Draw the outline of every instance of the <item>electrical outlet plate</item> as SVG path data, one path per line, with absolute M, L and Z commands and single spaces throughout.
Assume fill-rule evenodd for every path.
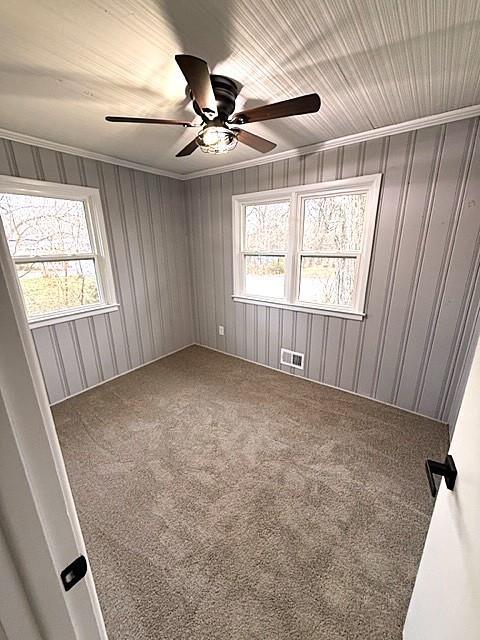
M 220 336 L 224 336 L 225 332 L 224 326 L 222 325 L 218 325 L 218 333 Z

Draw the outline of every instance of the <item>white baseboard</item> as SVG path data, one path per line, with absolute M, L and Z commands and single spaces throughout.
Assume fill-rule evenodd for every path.
M 213 351 L 228 356 L 275 371 L 295 378 L 298 380 L 303 380 L 340 391 L 344 393 L 369 400 L 386 406 L 437 422 L 442 425 L 446 425 L 447 423 L 427 415 L 374 398 L 370 396 L 349 390 L 304 376 L 288 372 L 278 368 L 274 367 L 246 358 L 233 354 L 199 343 L 195 343 L 196 345 Z
M 179 348 L 155 358 L 139 365 L 128 370 L 106 379 L 79 391 L 69 395 L 62 399 L 50 404 L 51 408 L 52 407 L 78 395 L 85 393 L 85 392 L 98 387 L 102 385 L 132 372 L 167 357 L 179 352 L 189 347 L 198 344 L 196 343 L 190 343 Z
M 79 395 L 113 380 L 167 357 L 172 355 L 192 346 L 197 346 L 208 349 L 215 352 L 272 370 L 298 379 L 303 380 L 340 391 L 354 396 L 362 398 L 424 418 L 435 421 L 443 425 L 447 423 L 427 415 L 362 394 L 304 376 L 297 375 L 262 363 L 217 349 L 207 345 L 196 342 L 193 342 L 146 362 L 126 371 L 92 385 L 51 404 L 52 407 L 64 401 Z

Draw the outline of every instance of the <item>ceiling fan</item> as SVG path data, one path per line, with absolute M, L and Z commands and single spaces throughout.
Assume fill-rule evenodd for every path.
M 176 125 L 184 127 L 199 127 L 200 129 L 196 137 L 177 153 L 176 158 L 190 155 L 198 148 L 207 153 L 218 154 L 230 151 L 240 142 L 264 154 L 275 148 L 276 144 L 237 126 L 259 121 L 263 121 L 290 116 L 316 112 L 320 109 L 321 102 L 319 96 L 314 93 L 276 103 L 260 106 L 235 113 L 235 101 L 240 90 L 236 82 L 226 76 L 210 74 L 207 62 L 197 57 L 183 54 L 176 55 L 175 59 L 187 81 L 187 90 L 195 112 L 202 120 L 201 124 L 180 120 L 115 116 L 107 116 L 106 120 L 110 122 L 138 123 Z

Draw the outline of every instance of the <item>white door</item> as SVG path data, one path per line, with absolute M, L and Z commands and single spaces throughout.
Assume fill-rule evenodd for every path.
M 16 278 L 10 269 L 1 267 L 10 263 L 5 238 L 0 233 L 0 515 L 1 546 L 0 561 L 2 588 L 8 589 L 0 607 L 0 635 L 12 640 L 34 640 L 37 636 L 50 640 L 107 640 L 105 629 L 90 569 L 82 580 L 66 592 L 59 577 L 62 570 L 79 556 L 86 553 L 35 350 L 26 319 Z
M 458 474 L 453 492 L 447 489 L 443 480 L 436 502 L 404 628 L 404 640 L 453 640 L 480 640 L 480 346 L 478 342 L 449 453 L 453 456 Z

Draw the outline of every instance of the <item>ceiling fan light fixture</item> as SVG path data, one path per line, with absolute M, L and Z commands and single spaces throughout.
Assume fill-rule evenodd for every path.
M 210 73 L 207 62 L 200 58 L 186 54 L 179 54 L 174 57 L 187 83 L 186 95 L 192 102 L 193 110 L 201 119 L 202 123 L 171 119 L 116 116 L 107 116 L 106 120 L 110 122 L 136 123 L 174 125 L 185 127 L 201 127 L 198 135 L 176 154 L 177 158 L 190 156 L 199 146 L 203 153 L 216 154 L 223 154 L 234 149 L 238 142 L 262 153 L 268 153 L 275 148 L 276 144 L 244 129 L 235 128 L 240 125 L 317 112 L 322 104 L 320 98 L 316 92 L 275 103 L 263 105 L 239 112 L 235 112 L 235 103 L 241 88 L 237 82 L 226 76 Z
M 237 138 L 236 133 L 224 126 L 212 125 L 207 124 L 197 136 L 197 141 L 198 145 L 203 152 L 213 154 L 218 154 L 225 153 L 235 148 L 237 144 Z

